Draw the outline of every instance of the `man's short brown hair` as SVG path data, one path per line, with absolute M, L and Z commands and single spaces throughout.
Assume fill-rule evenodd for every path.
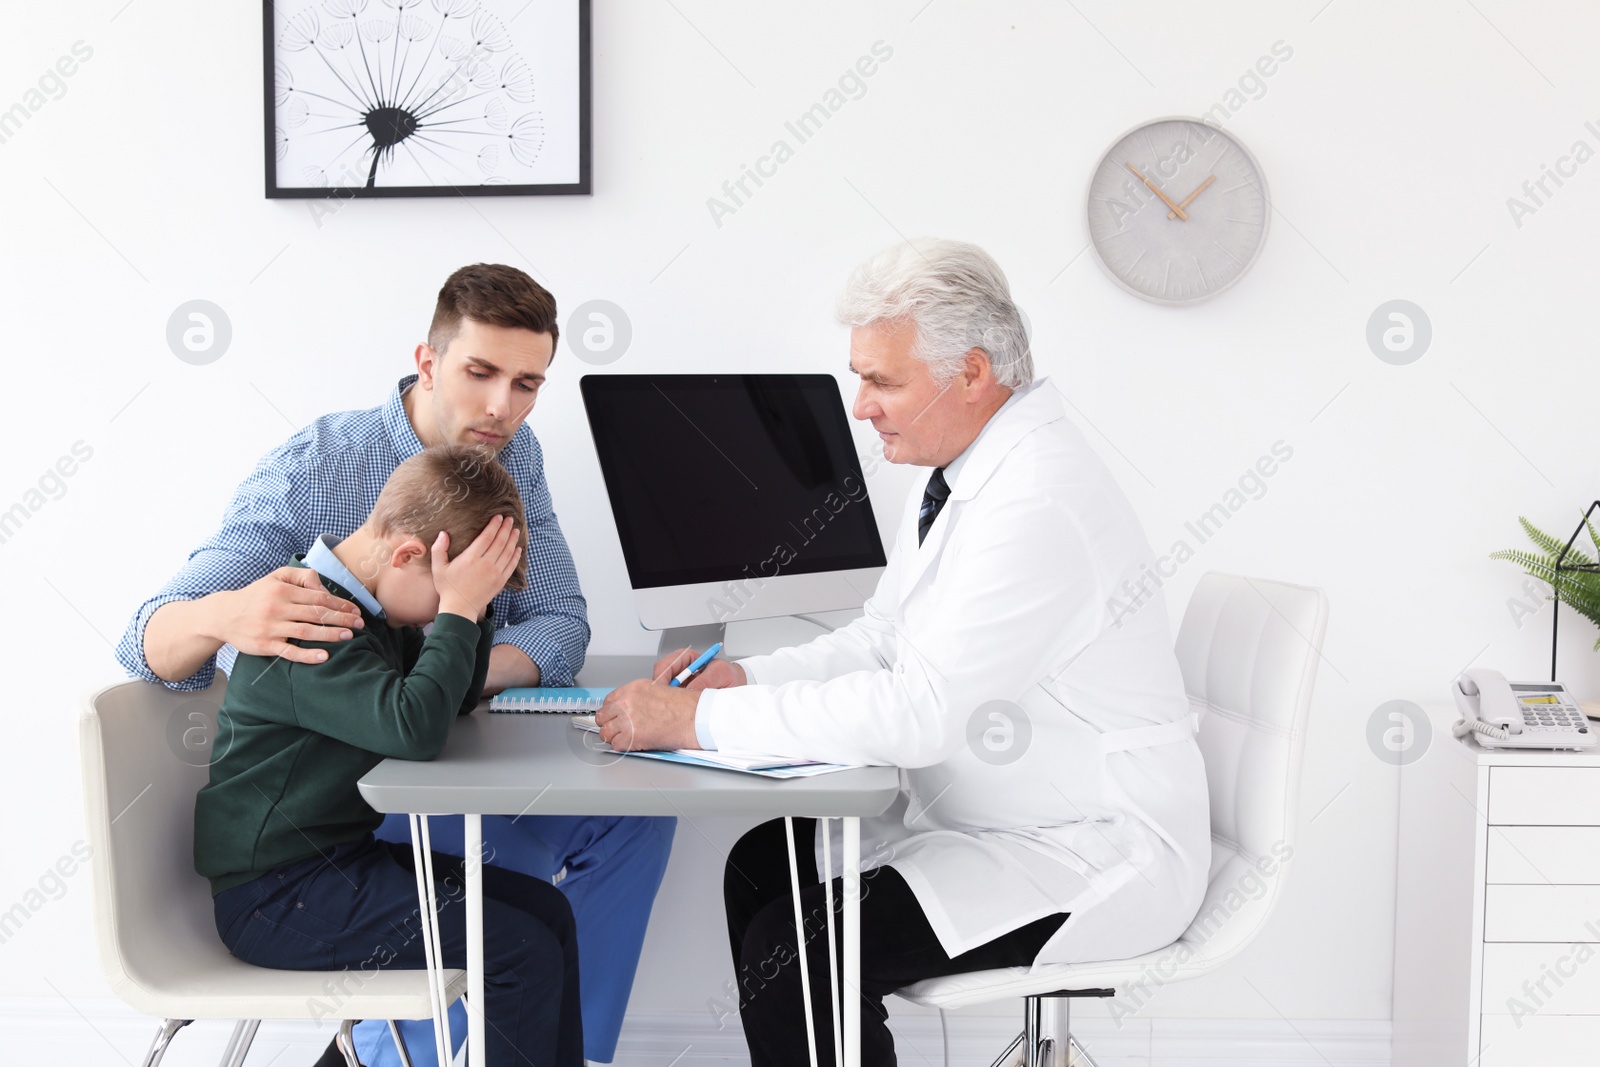
M 386 481 L 367 523 L 378 536 L 397 535 L 416 536 L 430 549 L 441 530 L 449 534 L 448 557 L 454 559 L 474 541 L 495 515 L 510 515 L 520 533 L 520 559 L 505 588 L 512 590 L 526 590 L 528 533 L 522 499 L 513 479 L 492 450 L 472 445 L 441 445 L 427 448 L 400 464 Z
M 536 333 L 549 333 L 552 341 L 552 360 L 559 335 L 556 302 L 552 295 L 523 271 L 507 265 L 481 263 L 462 267 L 449 276 L 440 291 L 428 335 L 428 344 L 442 356 L 459 330 L 463 319 L 500 327 L 526 329 Z

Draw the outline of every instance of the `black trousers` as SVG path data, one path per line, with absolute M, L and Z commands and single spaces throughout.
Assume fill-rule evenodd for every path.
M 792 896 L 783 819 L 760 825 L 743 836 L 731 852 L 725 869 L 724 894 L 741 1016 L 753 1067 L 809 1063 Z M 908 884 L 890 865 L 864 872 L 861 888 L 861 976 L 862 1062 L 869 1066 L 896 1064 L 883 997 L 922 979 L 1000 967 L 1027 965 L 1067 918 L 1066 912 L 1044 917 L 954 958 L 946 955 Z M 819 1058 L 822 1067 L 834 1065 L 827 944 L 825 892 L 816 869 L 814 849 L 815 820 L 796 818 L 794 822 L 801 903 Z M 836 953 L 842 962 L 842 878 L 833 879 Z

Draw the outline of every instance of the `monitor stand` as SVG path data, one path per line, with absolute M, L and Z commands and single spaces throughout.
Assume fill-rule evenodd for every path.
M 660 631 L 658 650 L 658 656 L 664 656 L 686 647 L 693 648 L 697 654 L 703 652 L 712 645 L 725 640 L 726 623 L 714 623 L 679 627 L 671 627 Z

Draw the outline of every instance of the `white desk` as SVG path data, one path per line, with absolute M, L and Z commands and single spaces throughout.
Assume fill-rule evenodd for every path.
M 847 990 L 859 989 L 859 818 L 883 813 L 899 792 L 899 770 L 887 767 L 864 768 L 784 781 L 625 756 L 610 762 L 571 747 L 577 733 L 565 714 L 492 714 L 484 707 L 455 723 L 443 753 L 432 762 L 386 760 L 360 780 L 361 794 L 375 810 L 383 812 L 465 816 L 469 1031 L 469 1065 L 480 1067 L 485 1063 L 480 1009 L 483 997 L 481 849 L 481 814 L 748 816 L 757 821 L 782 816 L 841 817 L 844 824 L 844 966 Z M 590 656 L 581 677 L 582 685 L 613 685 L 649 674 L 651 657 Z M 859 1065 L 859 996 L 843 996 L 844 1064 Z
M 1393 1062 L 1418 1067 L 1552 1067 L 1600 1062 L 1600 754 L 1546 751 L 1492 752 L 1451 737 L 1457 714 L 1452 706 L 1427 707 L 1433 739 L 1421 759 L 1401 767 L 1393 1014 Z

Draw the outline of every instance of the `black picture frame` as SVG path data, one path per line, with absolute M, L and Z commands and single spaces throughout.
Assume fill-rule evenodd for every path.
M 280 186 L 278 181 L 277 78 L 279 65 L 275 0 L 263 0 L 263 100 L 265 195 L 267 199 L 339 199 L 385 197 L 549 195 L 592 195 L 591 0 L 568 0 L 577 7 L 578 181 L 569 183 L 517 184 L 358 185 Z M 379 153 L 375 134 L 368 133 L 374 138 L 373 157 Z

